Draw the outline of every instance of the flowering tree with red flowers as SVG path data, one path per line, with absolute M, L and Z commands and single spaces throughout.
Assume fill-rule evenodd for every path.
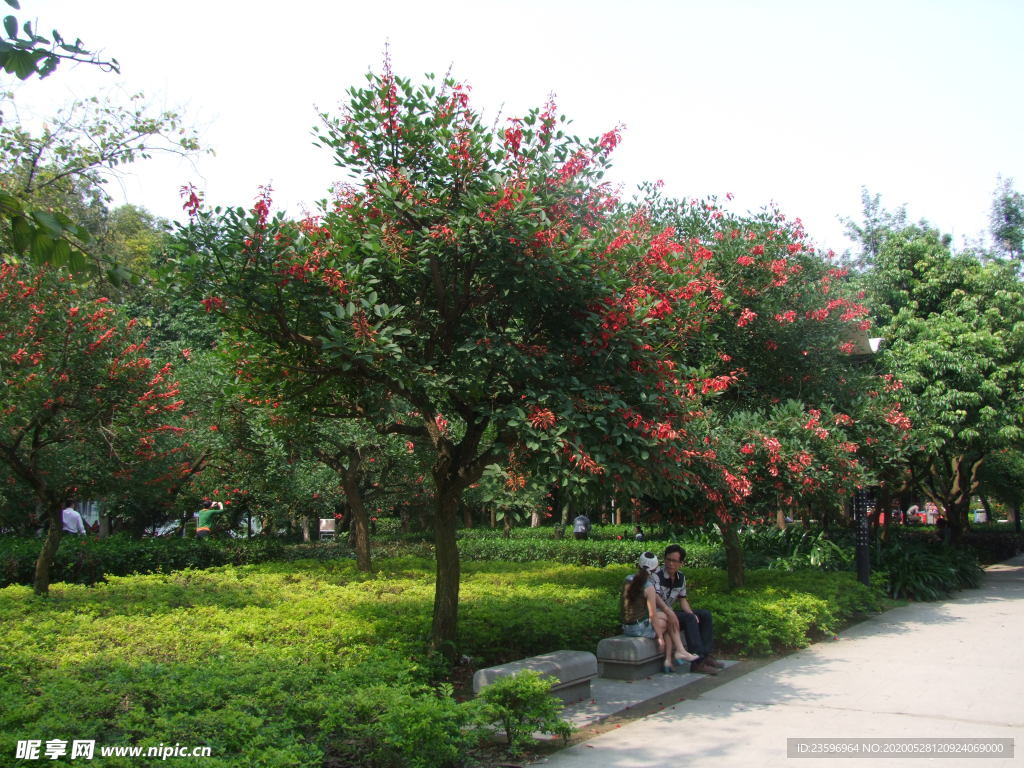
M 685 427 L 708 397 L 727 388 L 735 376 L 685 365 L 717 305 L 715 280 L 707 275 L 702 253 L 677 239 L 672 227 L 657 227 L 644 211 L 625 212 L 601 176 L 620 135 L 614 130 L 589 142 L 567 135 L 552 105 L 492 129 L 470 105 L 469 88 L 449 80 L 417 87 L 387 72 L 350 93 L 349 108 L 341 118 L 325 116 L 319 137 L 349 176 L 318 215 L 295 221 L 273 214 L 270 190 L 263 190 L 251 210 L 204 211 L 193 203 L 190 223 L 178 234 L 176 280 L 245 343 L 255 374 L 290 393 L 303 392 L 322 401 L 329 396 L 381 432 L 417 440 L 431 453 L 437 577 L 432 633 L 435 647 L 451 651 L 456 629 L 460 569 L 456 539 L 457 510 L 464 493 L 493 464 L 559 467 L 577 487 L 613 483 L 627 490 L 663 480 L 652 468 L 660 455 L 673 465 L 673 477 L 708 458 Z
M 722 461 L 728 489 L 717 503 L 705 506 L 700 512 L 714 514 L 721 524 L 726 547 L 728 576 L 731 586 L 743 584 L 743 562 L 736 526 L 743 523 L 768 523 L 773 520 L 784 527 L 784 517 L 811 514 L 824 518 L 843 507 L 852 490 L 875 481 L 906 452 L 908 424 L 897 427 L 884 423 L 883 408 L 894 406 L 876 397 L 855 401 L 856 419 L 844 412 L 815 408 L 793 399 L 761 409 L 733 409 L 717 422 L 718 458 Z M 874 449 L 885 441 L 884 450 Z
M 798 221 L 790 222 L 774 209 L 738 217 L 713 200 L 669 201 L 652 191 L 644 205 L 654 220 L 673 227 L 680 241 L 707 264 L 703 279 L 711 284 L 718 311 L 706 314 L 692 362 L 728 378 L 729 385 L 691 428 L 707 445 L 699 477 L 681 476 L 695 520 L 716 519 L 724 531 L 731 584 L 742 584 L 742 558 L 735 526 L 777 516 L 797 505 L 837 506 L 843 494 L 876 476 L 886 463 L 899 459 L 908 427 L 892 385 L 881 381 L 856 353 L 870 330 L 869 312 L 845 271 L 832 263 L 832 254 L 818 254 Z M 884 445 L 889 454 L 871 449 L 873 444 Z M 692 489 L 703 490 L 695 499 Z
M 45 513 L 50 528 L 37 562 L 34 590 L 40 595 L 48 592 L 49 570 L 62 533 L 61 504 L 68 496 L 97 495 L 130 481 L 135 467 L 173 465 L 185 429 L 179 422 L 183 401 L 169 364 L 159 367 L 146 355 L 146 341 L 134 320 L 121 319 L 112 304 L 103 298 L 91 299 L 79 293 L 68 276 L 52 269 L 34 269 L 8 262 L 0 264 L 0 357 L 4 387 L 0 409 L 0 461 L 22 487 L 28 488 Z M 152 484 L 171 480 L 160 472 L 146 475 Z

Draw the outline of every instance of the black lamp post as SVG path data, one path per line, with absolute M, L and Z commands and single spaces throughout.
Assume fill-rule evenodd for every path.
M 856 491 L 852 500 L 855 535 L 855 560 L 858 580 L 866 586 L 870 586 L 870 535 L 868 511 L 875 502 L 875 494 L 872 488 L 863 488 Z

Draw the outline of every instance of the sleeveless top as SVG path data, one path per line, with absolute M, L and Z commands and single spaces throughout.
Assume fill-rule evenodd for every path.
M 630 601 L 628 598 L 628 589 L 635 575 L 634 573 L 626 578 L 622 591 L 620 603 L 621 605 L 622 623 L 627 624 L 633 624 L 648 617 L 646 594 L 642 591 L 637 599 Z M 649 586 L 653 587 L 654 583 L 649 577 L 645 589 Z

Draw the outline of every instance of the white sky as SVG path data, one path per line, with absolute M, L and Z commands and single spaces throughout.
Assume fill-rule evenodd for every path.
M 578 134 L 593 136 L 621 123 L 627 127 L 609 177 L 631 191 L 639 181 L 663 179 L 670 194 L 688 197 L 735 194 L 734 209 L 751 210 L 775 200 L 790 218 L 800 217 L 819 247 L 848 248 L 838 217 L 859 215 L 861 185 L 880 194 L 889 209 L 906 203 L 911 220 L 926 218 L 960 240 L 984 234 L 998 173 L 1024 187 L 1024 103 L 1019 86 L 1024 72 L 1024 3 L 1017 0 L 675 0 L 434 1 L 264 0 L 23 0 L 19 20 L 31 19 L 120 60 L 122 75 L 101 75 L 89 67 L 62 66 L 50 78 L 17 86 L 17 102 L 40 111 L 78 96 L 144 91 L 156 109 L 180 109 L 215 153 L 192 164 L 152 160 L 111 188 L 113 194 L 168 218 L 181 218 L 180 185 L 195 182 L 211 204 L 249 206 L 260 184 L 272 184 L 277 205 L 297 214 L 323 196 L 338 173 L 328 152 L 310 145 L 317 109 L 334 111 L 369 69 L 379 70 L 385 43 L 389 41 L 395 73 L 406 78 L 447 71 L 473 86 L 473 101 L 488 117 L 520 115 L 553 93 Z

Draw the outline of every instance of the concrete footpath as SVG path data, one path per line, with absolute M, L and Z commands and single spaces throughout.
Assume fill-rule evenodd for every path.
M 743 663 L 716 677 L 664 693 L 661 710 L 635 721 L 609 726 L 608 731 L 537 761 L 535 765 L 553 768 L 652 768 L 660 767 L 719 768 L 776 766 L 801 767 L 857 765 L 831 751 L 831 757 L 787 757 L 787 739 L 1012 739 L 1013 756 L 970 755 L 963 752 L 892 756 L 884 750 L 907 749 L 899 744 L 859 745 L 858 759 L 873 767 L 926 765 L 996 768 L 1024 766 L 1024 555 L 988 569 L 981 588 L 959 592 L 955 598 L 943 602 L 910 604 L 871 618 L 843 632 L 837 640 L 822 643 L 767 664 Z M 826 746 L 806 748 L 835 750 L 843 747 Z

